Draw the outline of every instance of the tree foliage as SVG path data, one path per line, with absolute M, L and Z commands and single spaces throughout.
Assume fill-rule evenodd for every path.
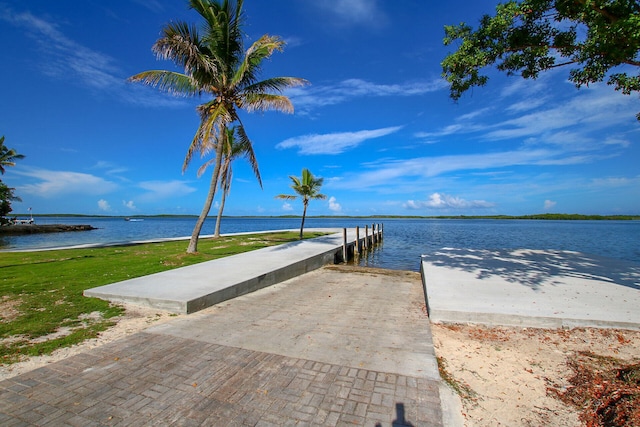
M 480 72 L 486 67 L 495 65 L 497 69 L 510 75 L 519 74 L 525 78 L 537 78 L 540 72 L 562 66 L 572 66 L 569 72 L 570 80 L 578 87 L 605 80 L 617 90 L 627 95 L 640 92 L 640 3 L 636 0 L 525 0 L 504 2 L 498 5 L 494 16 L 485 15 L 476 30 L 464 23 L 457 25 L 445 26 L 445 46 L 460 41 L 457 50 L 446 57 L 442 63 L 444 77 L 450 84 L 450 97 L 457 101 L 464 92 L 475 86 L 484 86 L 489 78 Z
M 303 213 L 300 231 L 300 239 L 303 239 L 303 232 L 307 209 L 310 200 L 315 199 L 326 199 L 326 195 L 320 193 L 320 189 L 323 183 L 323 178 L 314 177 L 312 173 L 304 167 L 301 178 L 294 176 L 289 176 L 292 182 L 291 187 L 297 195 L 291 195 L 281 194 L 275 197 L 279 199 L 293 200 L 300 196 L 303 201 Z
M 14 194 L 15 189 L 9 187 L 0 180 L 0 223 L 3 224 L 8 221 L 3 218 L 12 211 L 11 202 L 14 201 L 21 201 L 21 199 Z M 15 149 L 10 149 L 4 145 L 5 136 L 0 137 L 0 174 L 4 175 L 6 166 L 15 166 L 15 160 L 23 159 L 25 156 L 16 152 Z
M 15 160 L 23 159 L 25 156 L 16 152 L 15 149 L 10 149 L 4 145 L 5 135 L 0 138 L 0 174 L 4 175 L 6 166 L 15 166 Z
M 277 51 L 282 51 L 285 43 L 277 36 L 264 35 L 257 40 L 245 51 L 244 42 L 242 0 L 189 0 L 189 6 L 201 16 L 202 22 L 200 27 L 183 22 L 171 22 L 163 28 L 161 36 L 152 47 L 159 58 L 171 60 L 183 68 L 184 72 L 152 70 L 133 75 L 130 80 L 156 87 L 173 94 L 185 96 L 208 96 L 209 100 L 198 106 L 197 111 L 200 117 L 200 124 L 189 146 L 183 165 L 184 172 L 195 153 L 203 156 L 214 150 L 216 160 L 206 201 L 194 228 L 187 252 L 192 253 L 197 252 L 197 243 L 200 232 L 209 211 L 218 186 L 224 153 L 226 130 L 230 124 L 236 122 L 238 136 L 248 141 L 238 110 L 255 111 L 274 110 L 293 113 L 293 106 L 288 98 L 281 93 L 285 88 L 306 84 L 305 80 L 293 77 L 277 77 L 259 80 L 262 63 Z

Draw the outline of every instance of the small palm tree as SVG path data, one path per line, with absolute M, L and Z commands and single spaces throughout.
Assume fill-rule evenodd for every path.
M 238 122 L 238 135 L 244 135 L 244 128 L 238 114 L 239 110 L 256 111 L 275 110 L 292 113 L 294 108 L 288 97 L 281 94 L 284 89 L 305 84 L 307 80 L 291 77 L 276 77 L 262 80 L 258 78 L 262 62 L 276 51 L 282 51 L 284 43 L 279 37 L 264 35 L 244 51 L 242 0 L 189 0 L 189 5 L 205 20 L 200 28 L 183 22 L 168 23 L 165 27 L 161 36 L 152 48 L 160 58 L 172 60 L 184 68 L 184 73 L 161 70 L 151 70 L 132 76 L 130 80 L 161 88 L 171 93 L 187 96 L 209 95 L 210 100 L 196 107 L 200 117 L 200 123 L 186 155 L 183 166 L 184 171 L 195 153 L 206 154 L 215 147 L 215 165 L 204 207 L 196 223 L 187 250 L 188 254 L 197 252 L 198 237 L 208 214 L 218 186 L 225 144 L 216 142 L 225 138 L 226 130 L 231 123 Z
M 232 167 L 232 162 L 240 157 L 246 158 L 250 164 L 259 183 L 262 189 L 262 183 L 258 165 L 252 143 L 243 132 L 238 132 L 238 136 L 236 136 L 237 127 L 233 127 L 226 130 L 226 137 L 224 140 L 225 147 L 223 149 L 223 162 L 220 169 L 220 187 L 222 194 L 215 227 L 214 237 L 219 237 L 221 220 L 225 204 L 226 198 L 229 192 L 233 174 Z M 207 167 L 214 163 L 216 159 L 211 159 L 200 168 L 198 172 L 199 177 L 203 173 Z
M 0 174 L 4 174 L 6 165 L 11 167 L 15 166 L 15 160 L 23 159 L 25 156 L 17 153 L 14 149 L 10 149 L 4 145 L 5 135 L 0 138 Z
M 327 196 L 319 193 L 321 187 L 323 182 L 323 178 L 316 178 L 308 169 L 304 168 L 302 171 L 302 176 L 300 179 L 295 176 L 288 176 L 292 181 L 291 187 L 298 195 L 288 195 L 282 194 L 275 197 L 279 199 L 295 200 L 298 196 L 302 197 L 304 207 L 300 231 L 300 239 L 302 239 L 305 220 L 308 204 L 311 199 L 326 199 Z

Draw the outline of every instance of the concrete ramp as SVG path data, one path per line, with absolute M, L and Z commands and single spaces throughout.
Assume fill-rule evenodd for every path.
M 157 308 L 173 312 L 187 314 L 195 312 L 219 303 L 298 276 L 334 262 L 342 256 L 343 240 L 343 233 L 339 232 L 325 236 L 262 249 L 150 275 L 94 288 L 84 291 L 85 296 L 99 298 L 115 302 L 125 302 Z M 347 240 L 353 247 L 356 237 L 355 228 L 347 231 Z
M 425 297 L 430 319 L 435 322 L 472 323 L 495 325 L 559 328 L 564 327 L 591 327 L 620 328 L 640 330 L 640 264 L 573 252 L 546 250 L 478 250 L 445 248 L 428 255 L 423 255 L 421 266 Z

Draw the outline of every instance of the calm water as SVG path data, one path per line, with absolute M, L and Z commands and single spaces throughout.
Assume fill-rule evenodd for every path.
M 569 250 L 631 261 L 640 262 L 640 221 L 559 221 L 537 220 L 472 220 L 410 219 L 308 218 L 304 227 L 362 227 L 375 223 L 384 225 L 384 241 L 377 249 L 358 261 L 361 265 L 404 270 L 419 270 L 420 255 L 429 253 L 443 247 L 478 249 L 508 249 L 519 248 Z M 32 235 L 0 238 L 0 249 L 32 249 L 92 243 L 106 243 L 190 236 L 196 218 L 147 218 L 139 222 L 128 222 L 118 218 L 37 218 L 37 224 L 89 224 L 99 229 L 90 231 Z M 291 218 L 224 218 L 221 227 L 222 233 L 284 229 L 297 229 L 300 225 L 300 219 Z M 205 222 L 202 235 L 212 234 L 215 220 Z

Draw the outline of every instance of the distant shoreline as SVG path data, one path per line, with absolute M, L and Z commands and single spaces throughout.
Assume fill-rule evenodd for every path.
M 404 215 L 379 215 L 359 216 L 337 215 L 328 215 L 308 216 L 305 218 L 341 218 L 372 219 L 376 218 L 385 219 L 450 219 L 454 220 L 459 219 L 486 219 L 509 220 L 624 220 L 640 220 L 640 215 L 594 215 L 572 214 L 557 214 L 550 213 L 546 214 L 519 215 L 517 216 L 507 215 L 487 215 L 483 216 L 469 215 L 416 216 Z M 74 218 L 135 218 L 198 218 L 198 215 L 184 215 L 166 214 L 125 216 L 117 215 L 61 214 L 12 214 L 11 217 L 21 217 L 32 216 L 35 218 L 57 218 L 61 217 Z M 237 216 L 223 216 L 223 218 L 247 218 L 268 219 L 270 218 L 279 219 L 302 218 L 298 215 L 263 216 L 255 215 L 239 215 Z M 208 219 L 215 219 L 215 216 L 209 216 Z

